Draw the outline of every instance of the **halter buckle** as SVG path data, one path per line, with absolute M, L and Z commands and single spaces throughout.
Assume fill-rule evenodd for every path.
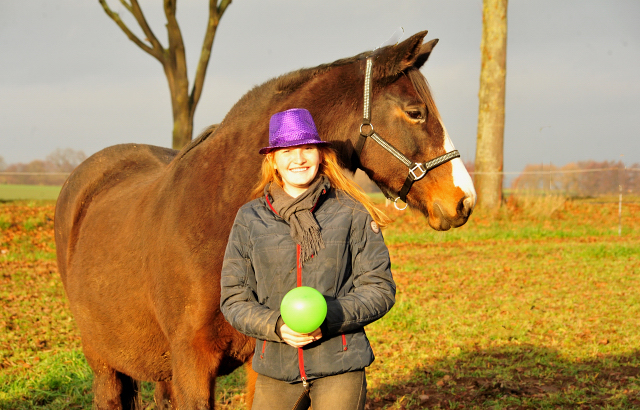
M 402 208 L 398 207 L 397 203 L 400 198 L 401 197 L 397 197 L 394 201 L 394 206 L 397 210 L 402 211 L 406 209 L 408 205 L 405 201 L 405 206 Z
M 419 163 L 416 163 L 414 167 L 409 170 L 410 174 L 413 176 L 413 180 L 416 181 L 421 179 L 427 174 L 427 170 L 423 168 L 423 164 Z M 421 175 L 418 176 L 416 173 L 416 170 L 420 171 Z
M 370 123 L 363 122 L 360 126 L 360 134 L 368 137 L 372 135 L 374 131 L 374 129 L 373 125 L 369 122 Z M 363 134 L 363 127 L 365 126 L 369 126 L 370 128 L 369 132 L 365 134 L 364 132 Z

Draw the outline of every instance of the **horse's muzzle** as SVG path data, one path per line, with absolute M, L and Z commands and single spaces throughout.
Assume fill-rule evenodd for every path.
M 433 204 L 433 210 L 429 218 L 428 217 L 429 225 L 434 229 L 440 231 L 444 231 L 464 225 L 467 221 L 472 212 L 475 205 L 475 198 L 472 196 L 467 196 L 459 201 L 456 207 L 456 211 L 455 215 L 447 215 L 444 211 L 440 203 L 436 200 Z

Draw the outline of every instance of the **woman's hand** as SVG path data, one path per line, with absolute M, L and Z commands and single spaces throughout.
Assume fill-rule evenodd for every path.
M 308 344 L 318 340 L 322 338 L 321 328 L 319 328 L 314 331 L 310 333 L 305 334 L 296 332 L 291 329 L 285 324 L 283 324 L 280 329 L 280 333 L 282 338 L 285 343 L 293 347 L 298 348 L 302 347 Z

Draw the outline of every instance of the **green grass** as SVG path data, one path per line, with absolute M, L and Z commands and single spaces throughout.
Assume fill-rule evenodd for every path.
M 397 221 L 384 231 L 392 259 L 392 266 L 397 285 L 397 304 L 387 316 L 366 328 L 377 359 L 367 371 L 369 388 L 368 409 L 473 409 L 640 408 L 640 275 L 640 204 L 623 205 L 623 233 L 619 238 L 617 205 L 543 199 L 547 202 L 521 205 L 515 201 L 495 216 L 477 212 L 465 226 L 442 234 L 429 229 L 423 216 L 411 211 L 388 210 Z M 22 203 L 0 205 L 0 225 L 3 235 L 0 245 L 0 298 L 4 308 L 0 317 L 0 409 L 36 409 L 90 408 L 92 374 L 81 353 L 79 337 L 73 323 L 55 267 L 52 222 L 53 203 Z M 241 369 L 217 381 L 218 409 L 242 408 L 244 373 Z M 152 409 L 152 383 L 143 383 L 143 402 Z
M 7 202 L 5 201 L 26 200 L 56 200 L 61 190 L 61 186 L 51 186 L 29 185 L 22 185 L 0 184 L 0 201 Z
M 545 214 L 534 208 L 508 207 L 496 215 L 475 214 L 467 225 L 452 232 L 440 233 L 419 227 L 424 225 L 423 217 L 411 212 L 397 215 L 396 223 L 385 232 L 394 265 L 394 275 L 398 284 L 397 305 L 384 319 L 369 326 L 368 332 L 378 359 L 369 369 L 372 408 L 580 408 L 640 408 L 640 334 L 636 319 L 640 313 L 640 277 L 640 206 L 630 204 L 623 209 L 623 236 L 617 237 L 617 206 L 569 201 Z
M 29 377 L 24 377 L 20 374 L 0 374 L 0 385 L 6 386 L 0 391 L 0 409 L 28 409 L 37 408 L 78 409 L 91 408 L 91 393 L 92 373 L 83 356 L 78 350 L 59 352 L 55 354 L 40 354 L 35 364 L 28 368 Z

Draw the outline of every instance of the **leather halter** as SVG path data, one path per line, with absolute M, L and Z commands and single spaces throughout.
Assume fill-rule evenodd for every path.
M 400 210 L 406 209 L 406 197 L 413 183 L 423 178 L 431 170 L 453 159 L 460 157 L 459 151 L 454 150 L 429 161 L 422 163 L 415 163 L 408 158 L 376 133 L 371 122 L 371 81 L 373 60 L 370 56 L 366 61 L 366 68 L 364 90 L 364 114 L 360 130 L 360 135 L 355 147 L 355 156 L 359 163 L 360 155 L 367 139 L 370 138 L 373 140 L 399 160 L 410 169 L 404 184 L 395 200 L 388 193 L 384 193 L 387 198 L 393 201 L 396 208 Z M 399 208 L 397 204 L 398 199 L 405 203 L 405 208 Z M 364 127 L 369 127 L 368 133 L 363 131 Z

